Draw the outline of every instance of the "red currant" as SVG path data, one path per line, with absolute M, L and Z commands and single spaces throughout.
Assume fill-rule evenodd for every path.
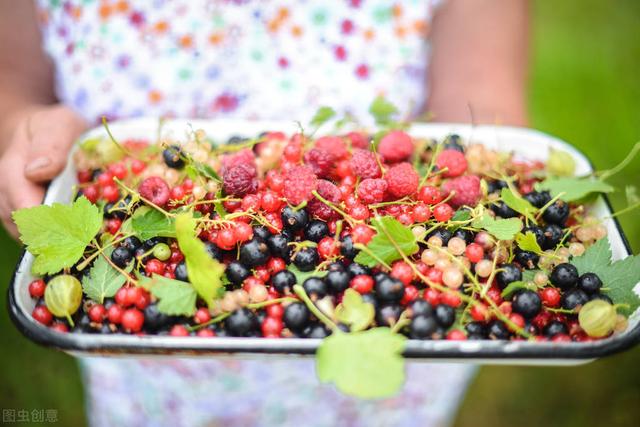
M 472 243 L 466 246 L 465 253 L 467 257 L 471 263 L 476 263 L 484 258 L 484 250 L 482 246 L 476 243 Z
M 194 319 L 195 323 L 199 324 L 208 322 L 211 318 L 211 316 L 209 310 L 205 308 L 199 308 L 194 315 Z
M 467 339 L 467 338 L 466 334 L 462 331 L 457 329 L 452 329 L 454 330 L 449 331 L 446 337 L 447 340 L 458 341 L 462 341 Z
M 271 317 L 267 316 L 261 324 L 261 328 L 263 335 L 268 336 L 266 335 L 273 336 L 278 336 L 281 334 L 283 327 L 283 323 L 281 318 L 275 317 Z
M 46 287 L 44 280 L 40 279 L 36 279 L 38 280 L 35 280 L 30 283 L 28 288 L 30 296 L 34 298 L 40 298 L 44 296 L 44 294 Z
M 56 332 L 65 333 L 69 332 L 68 326 L 66 324 L 59 322 L 57 322 L 53 324 L 50 328 Z
M 414 221 L 418 223 L 424 222 L 428 221 L 431 216 L 431 210 L 427 204 L 419 203 L 413 207 L 412 216 Z
M 433 211 L 433 215 L 435 219 L 439 222 L 445 222 L 449 220 L 453 216 L 454 212 L 453 208 L 447 203 L 443 203 L 434 207 Z
M 397 261 L 392 265 L 392 269 L 390 275 L 395 278 L 399 280 L 406 285 L 410 284 L 414 278 L 414 271 L 410 265 L 403 261 Z
M 352 278 L 350 282 L 350 287 L 355 290 L 361 294 L 365 294 L 371 292 L 373 288 L 374 284 L 374 280 L 371 276 L 365 275 L 358 275 Z
M 166 266 L 165 263 L 157 259 L 153 258 L 149 260 L 148 260 L 145 265 L 145 272 L 146 272 L 148 276 L 150 276 L 154 274 L 163 275 L 165 271 Z
M 418 190 L 418 200 L 431 205 L 438 203 L 442 200 L 442 196 L 440 191 L 437 187 L 431 186 L 425 186 Z
M 105 309 L 104 305 L 100 304 L 93 304 L 89 309 L 87 313 L 91 321 L 97 323 L 102 323 L 107 314 L 107 310 Z
M 249 224 L 242 222 L 237 222 L 233 231 L 235 239 L 239 242 L 245 242 L 249 240 L 253 237 L 253 228 Z
M 32 313 L 32 317 L 37 321 L 44 325 L 48 325 L 53 321 L 53 316 L 46 306 L 41 305 L 35 307 Z
M 215 337 L 216 335 L 214 331 L 212 329 L 208 328 L 204 328 L 197 331 L 196 336 L 201 337 Z
M 281 258 L 273 257 L 269 259 L 267 263 L 267 267 L 271 275 L 273 275 L 278 272 L 283 270 L 286 269 L 286 262 Z
M 122 315 L 121 320 L 122 327 L 127 331 L 132 333 L 136 333 L 141 331 L 143 326 L 144 320 L 144 314 L 139 310 L 135 308 L 130 308 L 125 311 Z
M 110 323 L 116 324 L 120 324 L 122 319 L 123 312 L 124 312 L 123 308 L 119 305 L 113 304 L 115 305 L 110 306 L 108 310 L 107 311 L 107 319 L 108 319 Z
M 106 185 L 108 186 L 103 186 L 101 190 L 101 194 L 102 198 L 109 202 L 113 203 L 119 200 L 120 196 L 118 188 L 116 185 Z
M 172 336 L 176 337 L 185 336 L 189 336 L 189 332 L 185 326 L 183 325 L 174 325 L 170 330 L 169 335 Z
M 216 242 L 217 246 L 218 246 L 224 250 L 229 250 L 233 248 L 237 242 L 237 240 L 233 229 L 229 228 L 222 228 L 218 233 L 216 238 Z
M 540 297 L 545 305 L 549 307 L 558 307 L 561 299 L 561 295 L 558 289 L 550 287 L 546 287 L 539 292 Z
M 280 304 L 271 304 L 267 306 L 266 306 L 265 310 L 267 314 L 268 317 L 275 318 L 282 318 L 282 317 L 284 313 L 284 309 L 282 305 Z
M 336 243 L 333 237 L 327 236 L 319 240 L 317 249 L 319 256 L 323 259 L 327 259 L 332 258 L 340 254 L 340 248 Z

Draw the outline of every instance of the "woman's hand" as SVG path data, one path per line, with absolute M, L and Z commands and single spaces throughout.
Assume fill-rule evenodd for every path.
M 85 121 L 76 113 L 69 108 L 61 105 L 30 107 L 16 114 L 11 120 L 12 128 L 10 139 L 3 146 L 3 152 L 0 161 L 0 218 L 5 227 L 12 236 L 17 237 L 17 229 L 11 218 L 11 213 L 15 210 L 40 204 L 43 199 L 45 184 L 62 171 L 66 164 L 69 150 L 76 139 L 87 127 Z

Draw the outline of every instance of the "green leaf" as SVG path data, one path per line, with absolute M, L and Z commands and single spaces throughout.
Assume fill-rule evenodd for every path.
M 134 215 L 132 218 L 132 228 L 136 235 L 142 240 L 147 240 L 154 237 L 176 237 L 175 223 L 174 220 L 170 217 L 165 216 L 162 212 L 154 209 L 149 209 L 138 215 Z M 135 212 L 137 213 L 144 208 L 140 208 Z
M 478 228 L 482 228 L 500 240 L 513 240 L 516 234 L 521 231 L 523 226 L 522 222 L 519 218 L 499 219 L 497 220 L 486 214 L 473 221 L 472 226 Z
M 533 282 L 536 274 L 544 271 L 537 269 L 535 270 L 524 270 L 522 273 L 522 281 L 527 282 Z
M 528 251 L 533 252 L 537 254 L 541 254 L 543 252 L 537 241 L 535 234 L 528 230 L 525 234 L 519 233 L 516 236 L 516 242 L 519 248 L 524 251 Z
M 347 289 L 344 294 L 342 301 L 336 308 L 335 313 L 337 320 L 345 324 L 349 325 L 352 332 L 356 332 L 366 329 L 374 319 L 375 311 L 373 304 L 366 303 L 358 292 L 352 289 Z
M 21 241 L 26 245 L 29 252 L 34 255 L 33 272 L 40 275 L 56 273 L 64 268 L 70 268 L 82 256 L 86 247 L 101 229 L 103 216 L 100 210 L 83 196 L 70 205 L 55 203 L 51 206 L 43 205 L 18 210 L 14 212 L 12 216 L 19 230 Z
M 621 314 L 630 315 L 640 306 L 640 298 L 634 291 L 635 286 L 640 282 L 640 256 L 629 256 L 625 259 L 616 261 L 611 264 L 611 258 L 612 254 L 608 238 L 606 237 L 599 240 L 587 249 L 582 256 L 573 258 L 571 262 L 578 270 L 580 275 L 589 272 L 596 273 L 603 283 L 604 292 L 612 299 L 615 304 L 623 304 L 617 309 Z
M 384 125 L 388 124 L 392 121 L 391 118 L 394 115 L 398 113 L 397 108 L 392 104 L 385 100 L 385 98 L 381 96 L 377 96 L 374 100 L 370 106 L 369 112 L 374 118 L 376 123 L 380 125 Z
M 377 233 L 366 246 L 366 249 L 361 250 L 356 257 L 355 261 L 366 266 L 373 267 L 380 264 L 380 260 L 388 264 L 398 259 L 402 259 L 402 255 L 410 256 L 416 253 L 419 249 L 416 239 L 412 231 L 394 218 L 390 216 L 383 217 L 375 217 L 371 222 Z M 396 244 L 402 252 L 402 254 L 396 248 Z
M 104 257 L 110 257 L 113 250 L 112 246 L 104 250 L 103 255 L 98 257 L 87 275 L 82 278 L 82 287 L 85 294 L 91 299 L 101 304 L 104 302 L 104 298 L 108 298 L 113 297 L 120 288 L 126 282 L 127 278 L 112 266 Z M 130 262 L 125 271 L 130 272 L 133 268 L 134 263 Z
M 342 392 L 349 395 L 369 399 L 389 397 L 398 393 L 403 385 L 405 376 L 405 367 L 404 360 L 401 354 L 404 348 L 406 338 L 398 334 L 393 333 L 389 328 L 375 328 L 365 331 L 346 334 L 341 332 L 336 332 L 323 340 L 317 352 L 316 359 L 318 378 L 323 382 L 332 382 Z
M 471 211 L 468 209 L 458 209 L 450 220 L 451 221 L 468 221 L 471 217 Z
M 319 108 L 311 120 L 310 124 L 316 128 L 321 126 L 334 117 L 337 113 L 330 107 L 324 106 Z
M 175 221 L 176 231 L 176 235 L 179 246 L 184 255 L 189 278 L 193 286 L 202 299 L 211 307 L 214 299 L 217 297 L 219 288 L 223 286 L 221 280 L 224 273 L 224 265 L 211 257 L 207 251 L 204 243 L 195 236 L 196 222 L 194 218 L 189 214 L 184 213 L 178 216 Z
M 563 194 L 559 197 L 567 202 L 581 199 L 592 193 L 606 193 L 614 191 L 614 187 L 601 180 L 589 178 L 561 177 L 563 178 L 548 178 L 542 182 L 536 183 L 535 188 L 538 190 L 549 190 L 553 197 Z
M 522 289 L 537 290 L 537 286 L 533 283 L 522 281 L 516 281 L 509 283 L 501 293 L 501 295 L 504 299 L 508 297 L 515 292 Z
M 533 215 L 537 210 L 533 205 L 516 193 L 509 188 L 503 188 L 501 191 L 501 198 L 505 204 L 517 212 L 532 220 L 533 221 L 534 219 Z
M 313 270 L 306 272 L 302 272 L 292 263 L 287 266 L 287 269 L 295 275 L 296 279 L 296 283 L 302 285 L 305 280 L 311 277 L 318 277 L 320 278 L 326 276 L 329 272 L 325 270 Z
M 158 311 L 171 316 L 190 316 L 194 314 L 196 310 L 196 305 L 197 293 L 194 287 L 189 283 L 167 278 L 160 275 L 155 274 L 150 278 L 142 277 L 139 284 L 152 293 L 158 300 Z
M 551 148 L 549 156 L 547 160 L 546 168 L 547 172 L 551 175 L 562 177 L 570 177 L 574 175 L 576 166 L 575 161 L 572 155 L 562 150 L 558 150 Z
M 216 212 L 220 217 L 220 218 L 224 219 L 226 217 L 227 213 L 226 209 L 225 209 L 223 204 L 220 200 L 223 196 L 223 191 L 222 187 L 220 187 L 215 196 L 216 200 L 216 202 L 214 202 L 214 208 Z

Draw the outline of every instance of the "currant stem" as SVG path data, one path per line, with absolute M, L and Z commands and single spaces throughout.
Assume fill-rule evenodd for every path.
M 304 289 L 301 285 L 295 284 L 293 288 L 294 293 L 300 298 L 314 315 L 328 327 L 333 331 L 339 330 L 336 324 L 327 316 L 319 310 L 311 300 Z

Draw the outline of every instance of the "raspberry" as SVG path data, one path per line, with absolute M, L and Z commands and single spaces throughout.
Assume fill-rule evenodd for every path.
M 369 178 L 379 178 L 381 175 L 380 167 L 373 152 L 361 149 L 354 149 L 351 160 L 350 159 L 351 168 L 355 174 L 357 176 L 364 179 Z
M 309 166 L 301 165 L 303 166 L 294 166 L 286 173 L 283 193 L 288 202 L 293 205 L 298 205 L 303 202 L 311 199 L 312 195 L 312 191 L 316 190 L 318 183 L 317 177 Z
M 413 167 L 410 163 L 400 163 L 393 166 L 386 173 L 385 177 L 388 187 L 387 189 L 388 193 L 398 199 L 412 194 L 417 191 L 419 183 L 419 176 Z
M 170 197 L 170 190 L 168 185 L 162 178 L 155 176 L 151 176 L 141 182 L 138 188 L 140 195 L 144 198 L 159 206 L 164 206 L 168 201 Z
M 308 203 L 307 210 L 310 215 L 315 216 L 325 221 L 328 221 L 339 218 L 339 214 L 334 210 L 321 201 L 313 197 Z M 339 203 L 341 199 L 341 193 L 337 186 L 328 180 L 318 180 L 317 185 L 317 191 L 320 196 L 333 203 Z
M 461 175 L 467 170 L 467 162 L 463 153 L 453 149 L 445 149 L 437 156 L 436 163 L 437 167 L 441 170 L 445 168 L 448 170 L 442 174 L 445 177 L 456 177 Z
M 256 170 L 253 166 L 246 164 L 239 164 L 227 170 L 223 175 L 223 187 L 225 194 L 240 197 L 247 195 L 245 194 L 255 193 L 258 188 L 258 183 L 256 174 Z
M 369 145 L 369 137 L 365 134 L 361 132 L 357 132 L 353 131 L 355 132 L 350 132 L 345 136 L 350 140 L 352 148 L 359 148 L 366 149 Z
M 246 164 L 256 168 L 254 152 L 249 148 L 245 148 L 235 153 L 222 156 L 221 161 L 222 166 L 221 171 L 223 175 L 228 170 L 232 168 L 241 164 Z
M 342 137 L 330 136 L 325 136 L 320 138 L 315 141 L 315 148 L 319 149 L 324 150 L 332 154 L 337 160 L 345 158 L 348 154 L 347 147 L 345 142 Z
M 369 178 L 363 180 L 358 187 L 358 196 L 361 202 L 368 204 L 379 203 L 384 200 L 385 193 L 387 189 L 387 182 L 383 179 L 373 179 Z
M 473 207 L 477 204 L 481 196 L 480 183 L 479 177 L 475 175 L 466 175 L 452 179 L 444 183 L 442 187 L 443 191 L 448 195 L 452 192 L 455 192 L 449 202 L 452 206 L 457 207 L 464 205 Z
M 387 162 L 394 163 L 407 160 L 411 155 L 413 153 L 414 147 L 411 137 L 406 133 L 402 131 L 391 131 L 382 138 L 378 147 L 378 151 Z
M 332 153 L 326 150 L 317 148 L 313 148 L 304 154 L 304 161 L 313 171 L 318 177 L 322 178 L 326 177 L 330 174 L 335 162 L 336 158 Z

